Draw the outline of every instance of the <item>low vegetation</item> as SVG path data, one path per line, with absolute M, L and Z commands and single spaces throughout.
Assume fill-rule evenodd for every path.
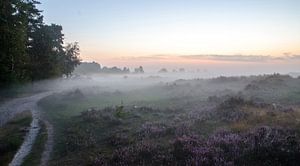
M 137 90 L 126 91 L 90 93 L 88 89 L 77 89 L 73 91 L 55 94 L 42 100 L 39 104 L 56 128 L 54 153 L 50 165 L 74 165 L 74 163 L 81 165 L 257 165 L 295 165 L 299 162 L 300 152 L 299 146 L 300 106 L 296 98 L 299 90 L 300 80 L 295 78 L 275 74 L 270 75 L 247 77 L 222 77 L 205 80 L 200 79 L 190 80 L 180 80 Z M 281 94 L 274 92 L 273 86 L 285 92 Z M 255 85 L 256 89 L 248 88 Z

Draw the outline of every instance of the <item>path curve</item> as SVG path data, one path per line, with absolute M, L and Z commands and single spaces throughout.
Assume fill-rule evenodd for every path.
M 41 118 L 39 111 L 38 112 L 37 102 L 43 98 L 52 94 L 52 92 L 44 92 L 32 96 L 14 99 L 5 103 L 1 106 L 0 107 L 0 128 L 4 125 L 9 121 L 17 114 L 27 110 L 31 110 L 33 120 L 32 120 L 29 131 L 26 135 L 24 141 L 19 149 L 15 155 L 9 166 L 17 166 L 21 165 L 24 159 L 31 151 L 33 145 L 35 141 L 36 137 L 39 132 L 40 128 L 39 123 L 40 120 L 44 122 L 46 126 L 48 138 L 45 147 L 43 154 L 42 153 L 41 165 L 46 165 L 48 160 L 49 160 L 50 154 L 52 150 L 53 140 L 53 128 L 51 124 L 47 121 Z

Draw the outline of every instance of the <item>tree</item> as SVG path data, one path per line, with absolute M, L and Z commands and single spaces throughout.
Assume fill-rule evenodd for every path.
M 15 1 L 11 0 L 1 0 L 0 5 L 0 85 L 1 87 L 14 82 L 18 80 L 25 80 L 25 70 L 26 62 L 28 61 L 28 57 L 26 55 L 26 50 L 25 46 L 26 42 L 26 25 L 24 24 L 25 20 L 23 12 L 22 13 L 23 6 L 21 2 L 16 0 Z
M 180 72 L 185 72 L 185 69 L 184 68 L 180 68 L 179 71 Z
M 167 73 L 169 71 L 165 68 L 160 69 L 158 72 L 161 73 Z
M 11 84 L 24 82 L 31 80 L 37 80 L 58 77 L 65 75 L 69 76 L 74 69 L 75 66 L 79 64 L 79 48 L 78 43 L 72 43 L 65 46 L 63 42 L 62 26 L 54 24 L 49 25 L 45 25 L 43 21 L 43 17 L 40 10 L 35 7 L 39 2 L 35 0 L 1 0 L 0 3 L 0 87 L 6 86 Z
M 126 67 L 123 68 L 123 73 L 130 73 L 130 69 Z
M 62 33 L 62 26 L 54 24 L 49 25 L 44 25 L 35 32 L 32 36 L 31 46 L 30 50 L 31 64 L 31 69 L 32 73 L 31 76 L 32 80 L 37 80 L 56 77 L 60 77 L 63 75 L 69 76 L 74 69 L 80 62 L 79 57 L 78 59 L 79 53 L 79 47 L 77 42 L 68 44 L 64 48 L 63 43 L 64 36 Z
M 61 61 L 64 61 L 64 49 L 62 45 L 63 41 L 62 27 L 58 25 L 53 24 L 51 25 L 44 25 L 32 33 L 32 38 L 30 43 L 29 52 L 31 63 L 30 61 L 31 67 L 30 65 L 31 71 L 31 78 L 33 81 L 43 79 L 57 77 L 61 76 L 62 71 L 63 72 L 61 67 L 62 63 Z
M 71 75 L 71 74 L 74 70 L 76 66 L 80 64 L 80 59 L 78 58 L 80 50 L 79 47 L 78 42 L 74 42 L 76 43 L 70 43 L 65 47 L 65 51 L 64 60 L 61 62 L 65 63 L 62 65 L 63 69 L 63 74 L 65 74 L 67 76 Z
M 144 73 L 144 70 L 142 66 L 139 67 L 134 69 L 134 73 Z

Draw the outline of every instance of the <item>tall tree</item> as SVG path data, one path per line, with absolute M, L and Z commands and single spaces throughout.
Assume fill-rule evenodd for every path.
M 67 75 L 65 76 L 70 76 L 73 71 L 74 70 L 76 66 L 80 64 L 80 59 L 78 58 L 79 54 L 80 51 L 79 46 L 77 42 L 73 43 L 69 43 L 65 48 L 65 52 L 64 61 L 63 59 L 64 64 L 62 65 L 63 69 L 63 74 Z
M 32 80 L 37 80 L 49 78 L 56 77 L 60 76 L 63 72 L 61 66 L 62 62 L 60 62 L 64 60 L 63 36 L 62 32 L 62 27 L 54 24 L 50 25 L 44 25 L 42 26 L 34 32 L 32 34 L 31 44 L 29 50 L 31 61 L 31 72 L 32 70 L 31 76 Z
M 0 87 L 17 81 L 22 81 L 26 79 L 25 73 L 26 73 L 25 69 L 26 63 L 28 60 L 28 56 L 26 56 L 26 50 L 25 46 L 27 39 L 25 20 L 22 10 L 23 10 L 22 6 L 22 2 L 17 0 L 1 0 L 0 5 L 0 81 Z
M 62 26 L 53 24 L 49 25 L 43 25 L 33 33 L 32 32 L 31 46 L 29 49 L 31 60 L 31 72 L 32 70 L 31 76 L 32 80 L 37 80 L 49 78 L 58 77 L 65 75 L 69 76 L 74 69 L 74 67 L 80 63 L 79 57 L 79 48 L 78 43 L 67 44 L 66 48 L 63 44 L 64 35 L 62 33 Z
M 30 78 L 32 81 L 37 80 L 55 77 L 59 77 L 63 75 L 70 75 L 74 68 L 80 61 L 78 57 L 79 53 L 79 48 L 78 43 L 68 44 L 65 48 L 63 41 L 62 26 L 54 24 L 49 25 L 45 25 L 43 21 L 43 17 L 40 10 L 38 10 L 36 6 L 39 2 L 35 0 L 1 0 L 0 3 L 0 87 L 14 83 L 28 81 Z

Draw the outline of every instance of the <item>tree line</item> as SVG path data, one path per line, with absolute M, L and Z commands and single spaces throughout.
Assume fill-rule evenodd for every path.
M 126 67 L 121 68 L 116 66 L 110 67 L 104 66 L 102 67 L 99 63 L 95 62 L 81 62 L 81 64 L 77 66 L 73 73 L 74 74 L 78 74 L 80 75 L 100 73 L 111 74 L 127 74 L 131 73 L 130 68 Z M 138 66 L 140 67 L 134 68 L 134 70 L 132 73 L 144 73 L 144 70 L 142 66 Z
M 10 85 L 15 84 L 51 78 L 60 77 L 64 75 L 69 76 L 76 66 L 80 63 L 79 54 L 79 46 L 77 42 L 66 44 L 64 44 L 64 35 L 62 32 L 62 26 L 54 24 L 48 25 L 44 23 L 43 18 L 42 11 L 36 8 L 40 2 L 33 0 L 1 0 L 0 3 L 0 88 Z

